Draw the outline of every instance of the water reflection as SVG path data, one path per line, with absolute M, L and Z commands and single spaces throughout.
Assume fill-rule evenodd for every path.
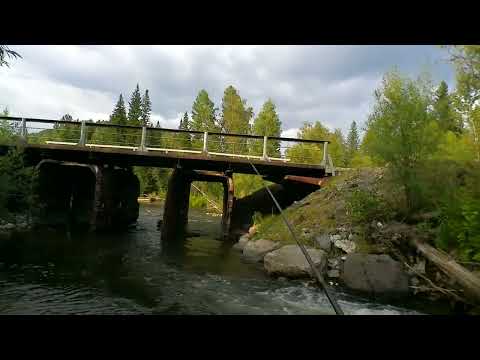
M 190 211 L 189 230 L 199 234 L 177 243 L 162 244 L 157 224 L 163 208 L 154 204 L 141 205 L 141 215 L 137 225 L 126 232 L 112 233 L 72 233 L 69 238 L 64 232 L 45 231 L 13 236 L 9 238 L 0 238 L 0 314 L 224 314 L 333 314 L 325 296 L 317 288 L 306 286 L 306 281 L 282 281 L 269 279 L 257 264 L 244 264 L 239 253 L 231 249 L 231 244 L 220 240 L 220 218 L 208 216 L 194 209 Z M 402 309 L 368 303 L 362 300 L 342 295 L 340 302 L 347 313 L 409 313 Z

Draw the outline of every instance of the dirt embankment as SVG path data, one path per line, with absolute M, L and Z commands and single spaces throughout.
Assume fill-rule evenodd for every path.
M 437 221 L 438 214 L 421 214 L 408 220 L 398 215 L 394 208 L 402 205 L 402 190 L 395 187 L 383 169 L 363 169 L 349 171 L 330 179 L 323 188 L 294 203 L 285 210 L 285 214 L 303 243 L 311 248 L 323 251 L 327 261 L 323 261 L 321 268 L 330 284 L 337 284 L 353 291 L 375 296 L 387 295 L 415 297 L 419 299 L 449 301 L 454 309 L 462 311 L 477 311 L 479 302 L 474 295 L 470 294 L 460 280 L 418 251 L 414 244 L 418 242 L 434 247 L 435 233 L 434 226 L 424 226 L 429 223 Z M 270 216 L 260 220 L 256 226 L 256 232 L 248 241 L 269 240 L 277 245 L 270 245 L 272 253 L 285 245 L 296 244 L 279 216 Z M 471 264 L 461 264 L 467 272 L 477 277 L 480 269 Z M 456 260 L 448 254 L 444 254 L 448 262 Z

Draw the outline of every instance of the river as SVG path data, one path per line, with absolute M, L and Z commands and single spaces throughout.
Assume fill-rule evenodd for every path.
M 164 210 L 160 204 L 141 204 L 138 224 L 127 232 L 117 233 L 70 234 L 57 231 L 37 231 L 0 238 L 0 314 L 335 314 L 321 290 L 305 281 L 275 280 L 266 276 L 259 265 L 243 263 L 239 253 L 217 238 L 220 230 L 220 218 L 208 215 L 199 210 L 190 209 L 189 229 L 197 235 L 187 239 L 180 251 L 166 254 L 162 249 L 159 230 L 156 225 Z M 401 307 L 374 303 L 336 291 L 336 296 L 345 314 L 418 314 L 418 312 Z

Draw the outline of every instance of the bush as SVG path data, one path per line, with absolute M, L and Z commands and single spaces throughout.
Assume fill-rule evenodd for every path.
M 380 220 L 385 221 L 390 220 L 393 214 L 388 205 L 382 197 L 374 192 L 360 189 L 355 189 L 347 198 L 347 211 L 351 218 L 354 222 L 366 224 L 374 220 Z

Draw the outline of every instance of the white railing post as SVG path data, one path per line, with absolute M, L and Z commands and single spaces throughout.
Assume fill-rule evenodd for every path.
M 81 124 L 81 128 L 80 137 L 78 145 L 85 146 L 86 142 L 86 125 L 85 121 L 82 121 Z
M 146 136 L 147 130 L 146 126 L 143 126 L 142 129 L 141 141 L 140 150 L 142 151 L 146 151 Z
M 267 149 L 267 143 L 268 137 L 266 136 L 264 136 L 263 143 L 263 158 L 264 160 L 268 160 Z
M 27 134 L 26 123 L 26 119 L 24 118 L 22 118 L 21 125 L 21 137 L 25 140 L 27 140 Z
M 324 142 L 323 156 L 322 165 L 326 166 L 327 162 L 327 156 L 328 146 L 328 142 Z
M 208 154 L 207 142 L 208 136 L 208 132 L 204 132 L 203 143 L 203 152 L 204 154 Z

